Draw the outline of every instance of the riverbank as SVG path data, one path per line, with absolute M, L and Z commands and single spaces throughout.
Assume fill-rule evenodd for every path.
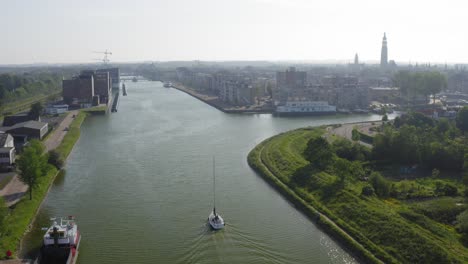
M 361 177 L 365 172 L 361 173 L 355 163 L 348 163 L 334 156 L 335 162 L 325 170 L 319 170 L 308 162 L 303 154 L 310 139 L 321 137 L 326 131 L 321 128 L 305 128 L 291 131 L 274 136 L 257 145 L 248 155 L 248 163 L 256 172 L 328 233 L 341 243 L 364 262 L 373 263 L 379 262 L 392 263 L 465 263 L 468 258 L 468 251 L 461 241 L 458 232 L 451 226 L 442 224 L 423 214 L 420 208 L 433 208 L 429 206 L 439 206 L 430 210 L 440 210 L 447 215 L 453 212 L 452 208 L 463 206 L 463 198 L 437 197 L 427 203 L 389 197 L 383 198 L 379 196 L 362 194 L 365 187 L 372 186 L 372 176 L 370 181 Z M 428 188 L 430 179 L 426 179 L 422 182 L 405 180 L 401 182 L 392 180 L 391 184 L 396 188 L 402 184 L 410 185 L 422 190 Z M 348 171 L 338 165 L 343 163 L 352 168 Z M 340 186 L 340 173 L 347 178 Z M 338 138 L 329 138 L 332 142 Z M 448 208 L 442 209 L 440 204 Z
M 173 83 L 172 87 L 178 90 L 188 94 L 201 101 L 223 112 L 228 113 L 235 113 L 239 114 L 246 113 L 273 113 L 273 108 L 244 107 L 238 107 L 230 105 L 220 100 L 218 96 L 199 93 L 192 89 L 179 83 Z
M 294 204 L 296 208 L 304 213 L 305 215 L 319 226 L 328 234 L 335 239 L 351 252 L 355 256 L 360 260 L 366 263 L 385 263 L 378 258 L 363 245 L 350 235 L 331 219 L 334 218 L 329 210 L 320 204 L 311 196 L 305 196 L 304 193 L 297 193 L 294 189 L 289 187 L 284 178 L 277 175 L 281 173 L 275 170 L 262 161 L 262 156 L 268 156 L 264 150 L 267 145 L 272 143 L 279 138 L 290 133 L 295 133 L 291 131 L 274 136 L 258 144 L 248 155 L 248 165 L 252 168 L 268 183 Z M 303 131 L 312 132 L 309 138 L 314 135 L 324 134 L 325 130 L 317 128 L 315 129 L 300 129 L 294 131 Z M 395 261 L 387 262 L 392 259 L 389 255 L 388 258 L 384 258 L 386 262 L 391 263 Z M 379 249 L 379 253 L 387 255 Z M 296 165 L 298 168 L 302 165 Z
M 9 211 L 2 224 L 3 228 L 0 237 L 0 259 L 5 259 L 7 249 L 12 252 L 14 257 L 17 257 L 21 244 L 22 238 L 29 228 L 35 221 L 35 217 L 41 206 L 52 184 L 59 172 L 55 167 L 50 167 L 46 175 L 38 179 L 38 185 L 34 190 L 33 195 L 33 199 L 29 201 L 29 197 L 25 196 L 16 204 Z M 62 158 L 66 159 L 73 148 L 80 135 L 80 127 L 87 115 L 87 113 L 80 111 L 75 117 L 69 127 L 69 130 L 63 138 L 60 144 L 56 149 Z

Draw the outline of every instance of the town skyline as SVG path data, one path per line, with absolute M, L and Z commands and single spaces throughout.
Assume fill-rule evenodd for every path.
M 108 50 L 114 53 L 109 59 L 113 62 L 169 61 L 324 61 L 352 63 L 356 52 L 361 62 L 379 62 L 382 36 L 386 32 L 388 40 L 388 60 L 394 60 L 397 64 L 420 63 L 454 64 L 468 62 L 468 54 L 463 53 L 468 43 L 468 37 L 463 35 L 463 11 L 467 5 L 461 1 L 451 1 L 449 5 L 441 5 L 434 1 L 404 3 L 400 1 L 385 3 L 381 1 L 359 1 L 350 3 L 337 1 L 320 1 L 312 3 L 302 0 L 283 1 L 279 0 L 243 0 L 234 2 L 207 0 L 195 2 L 180 0 L 168 2 L 164 1 L 137 1 L 131 4 L 124 1 L 105 1 L 93 4 L 87 0 L 73 5 L 55 0 L 47 0 L 40 3 L 28 0 L 20 2 L 16 1 L 3 4 L 6 14 L 0 18 L 1 23 L 9 26 L 0 28 L 0 34 L 9 37 L 0 50 L 0 64 L 69 63 L 90 63 L 102 59 L 102 55 L 92 52 Z

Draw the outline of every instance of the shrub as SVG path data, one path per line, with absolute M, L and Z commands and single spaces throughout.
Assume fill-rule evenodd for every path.
M 373 187 L 369 185 L 365 186 L 362 189 L 362 190 L 361 194 L 365 196 L 370 196 L 374 195 L 374 191 L 375 192 Z
M 375 190 L 375 192 L 379 197 L 384 198 L 388 197 L 390 193 L 391 189 L 391 185 L 389 181 L 383 177 L 380 173 L 376 172 L 372 172 L 371 176 L 370 177 L 370 181 L 372 185 Z
M 59 169 L 63 168 L 64 164 L 64 160 L 63 159 L 57 151 L 53 150 L 52 149 L 49 153 L 48 163 L 54 166 L 58 169 Z

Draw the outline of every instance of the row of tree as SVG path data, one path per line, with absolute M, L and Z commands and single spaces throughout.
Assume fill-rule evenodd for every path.
M 399 71 L 394 75 L 393 79 L 394 85 L 400 88 L 401 94 L 405 97 L 408 102 L 416 100 L 420 96 L 425 96 L 427 103 L 429 100 L 429 96 L 434 95 L 444 90 L 447 86 L 447 80 L 446 76 L 439 72 L 435 71 L 423 72 L 419 72 Z
M 61 90 L 61 84 L 62 76 L 57 73 L 26 73 L 18 75 L 6 73 L 7 74 L 0 74 L 0 104 L 27 98 L 40 94 L 49 94 Z
M 323 137 L 312 138 L 308 143 L 304 152 L 304 156 L 310 163 L 306 170 L 297 172 L 292 179 L 299 185 L 304 186 L 310 183 L 311 171 L 326 171 L 338 177 L 338 179 L 333 188 L 344 188 L 346 181 L 369 179 L 370 185 L 363 189 L 363 195 L 369 195 L 376 194 L 380 197 L 386 197 L 391 196 L 396 197 L 400 195 L 396 187 L 388 180 L 377 172 L 379 165 L 385 164 L 396 165 L 402 167 L 410 167 L 414 165 L 433 171 L 433 175 L 437 178 L 441 171 L 452 171 L 465 174 L 464 181 L 468 187 L 468 156 L 466 139 L 462 134 L 463 122 L 468 122 L 468 106 L 458 113 L 457 122 L 444 119 L 435 120 L 418 113 L 410 113 L 397 118 L 392 122 L 384 125 L 383 132 L 374 137 L 372 150 L 356 142 L 352 142 L 346 139 L 338 139 L 330 143 Z M 443 184 L 434 189 L 435 195 L 441 195 L 452 196 L 457 195 L 458 189 L 454 186 Z
M 372 159 L 402 166 L 408 166 L 417 165 L 431 170 L 435 168 L 442 170 L 462 171 L 464 166 L 464 156 L 466 149 L 465 143 L 466 139 L 462 135 L 465 124 L 464 122 L 468 122 L 468 108 L 465 108 L 458 113 L 456 122 L 445 119 L 434 120 L 419 113 L 411 113 L 395 119 L 393 123 L 386 124 L 383 129 L 383 133 L 375 136 L 373 142 Z

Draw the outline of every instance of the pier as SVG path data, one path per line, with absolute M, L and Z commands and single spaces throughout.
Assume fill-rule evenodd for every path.
M 119 100 L 119 93 L 116 93 L 113 101 L 111 112 L 117 112 Z
M 123 96 L 127 96 L 127 93 L 125 84 L 123 84 L 122 88 L 123 92 Z

